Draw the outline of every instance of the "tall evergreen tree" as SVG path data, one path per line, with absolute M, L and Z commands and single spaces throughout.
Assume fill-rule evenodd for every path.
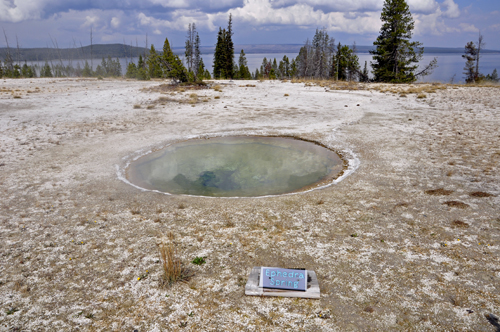
M 225 43 L 224 42 L 226 49 L 226 74 L 227 78 L 233 78 L 234 74 L 233 70 L 234 66 L 234 45 L 232 39 L 233 34 L 232 23 L 232 14 L 230 14 L 229 17 Z
M 418 75 L 428 74 L 435 67 L 435 61 L 432 67 L 432 63 L 423 71 L 418 74 L 414 74 L 418 67 L 418 63 L 422 58 L 424 50 L 420 42 L 410 41 L 412 37 L 412 32 L 414 28 L 414 21 L 410 12 L 409 7 L 405 0 L 385 0 L 381 15 L 382 26 L 380 30 L 380 34 L 374 44 L 377 48 L 370 52 L 373 56 L 374 60 L 372 64 L 373 72 L 375 81 L 390 82 L 412 82 L 416 80 Z
M 147 61 L 148 69 L 149 76 L 152 78 L 159 78 L 163 77 L 163 73 L 162 71 L 160 59 L 160 55 L 157 53 L 155 48 L 153 44 L 152 43 L 149 53 Z
M 87 60 L 86 59 L 84 67 L 82 71 L 82 76 L 85 77 L 91 77 L 93 75 L 93 71 L 89 64 Z M 42 76 L 42 74 L 39 75 Z
M 42 68 L 41 70 L 40 77 L 53 77 L 52 71 L 50 65 L 46 61 L 45 64 Z
M 185 68 L 182 63 L 182 62 L 178 56 L 174 54 L 171 48 L 169 43 L 168 38 L 166 38 L 164 44 L 163 50 L 163 54 L 161 59 L 162 67 L 164 71 L 166 77 L 171 78 L 176 82 L 188 82 L 188 76 Z
M 217 37 L 217 41 L 214 53 L 213 72 L 214 78 L 226 78 L 225 71 L 225 59 L 226 57 L 224 43 L 226 31 L 219 26 L 218 36 Z
M 335 72 L 334 72 L 336 79 L 341 80 L 350 81 L 354 81 L 358 77 L 359 69 L 359 57 L 355 54 L 353 49 L 346 45 L 341 45 L 341 43 L 338 43 L 335 58 Z
M 200 38 L 198 33 L 196 31 L 196 35 L 194 45 L 193 69 L 195 76 L 197 80 L 199 75 L 203 76 L 204 72 L 204 64 L 203 67 L 203 71 L 200 71 L 199 69 L 202 62 L 200 47 Z
M 215 78 L 228 78 L 232 79 L 234 76 L 234 69 L 235 65 L 234 60 L 234 45 L 232 41 L 232 37 L 233 33 L 232 28 L 232 16 L 230 13 L 229 19 L 228 26 L 227 30 L 220 27 L 219 30 L 214 55 L 213 73 Z
M 361 74 L 360 75 L 360 81 L 363 82 L 369 82 L 369 74 L 367 66 L 367 61 L 365 61 L 364 68 Z
M 466 60 L 466 65 L 465 63 L 464 71 L 466 82 L 467 83 L 473 83 L 477 81 L 478 77 L 478 75 L 476 71 L 476 63 L 475 63 L 477 59 L 477 48 L 473 41 L 466 43 L 465 50 L 465 54 L 461 56 Z
M 307 39 L 305 44 L 304 46 L 300 48 L 299 53 L 296 59 L 297 65 L 297 75 L 300 77 L 307 77 L 312 76 L 312 72 L 311 67 L 312 63 L 311 58 L 312 60 L 312 48 L 310 44 L 309 39 Z
M 485 79 L 492 82 L 499 82 L 500 80 L 498 76 L 498 73 L 496 67 L 491 74 L 486 75 Z
M 239 71 L 238 76 L 240 79 L 251 79 L 251 74 L 248 67 L 248 63 L 243 48 L 240 53 L 239 59 L 238 62 L 238 67 Z

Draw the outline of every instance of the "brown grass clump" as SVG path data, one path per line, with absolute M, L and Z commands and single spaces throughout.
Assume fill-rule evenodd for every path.
M 141 107 L 141 105 L 137 104 L 136 104 L 132 107 L 135 109 L 140 109 Z
M 451 221 L 453 222 L 451 223 L 453 227 L 462 228 L 468 228 L 469 226 L 470 225 L 462 221 L 458 220 L 453 220 L 455 221 Z
M 473 192 L 469 194 L 469 196 L 474 197 L 493 197 L 494 195 L 489 193 L 478 191 L 474 192 Z
M 454 207 L 462 209 L 469 207 L 469 205 L 462 202 L 456 201 L 447 201 L 442 204 L 444 204 L 450 207 Z
M 188 103 L 191 104 L 195 104 L 199 102 L 198 95 L 196 93 L 192 93 L 189 95 L 189 99 Z
M 221 86 L 217 84 L 218 85 L 213 86 L 212 88 L 213 90 L 218 92 L 222 92 L 222 88 Z
M 450 190 L 446 190 L 443 188 L 437 188 L 439 189 L 427 190 L 425 192 L 426 194 L 431 195 L 437 196 L 444 195 L 449 195 L 454 192 Z
M 175 246 L 173 242 L 173 235 L 170 231 L 169 236 L 169 240 L 167 244 L 163 240 L 159 245 L 159 249 L 160 259 L 163 270 L 163 274 L 161 282 L 161 286 L 170 286 L 174 283 L 178 281 L 187 282 L 193 275 L 190 270 L 182 266 L 181 260 L 177 257 L 177 251 Z

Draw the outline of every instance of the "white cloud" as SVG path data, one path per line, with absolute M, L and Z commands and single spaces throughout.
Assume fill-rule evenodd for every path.
M 359 11 L 371 11 L 382 10 L 383 0 L 352 0 L 348 1 L 342 0 L 270 0 L 272 7 L 277 8 L 300 5 L 304 5 L 309 6 L 315 8 L 319 8 L 326 9 L 326 11 L 336 11 L 340 12 Z
M 96 25 L 99 21 L 100 20 L 98 16 L 94 15 L 89 15 L 85 17 L 85 22 L 80 26 L 83 27 L 90 27 Z
M 188 1 L 180 0 L 150 0 L 150 3 L 157 5 L 170 8 L 189 8 L 189 3 Z
M 473 24 L 465 23 L 460 23 L 460 25 L 461 31 L 466 32 L 479 32 L 479 29 L 474 26 Z
M 419 13 L 430 14 L 434 13 L 438 8 L 439 10 L 439 4 L 434 0 L 408 0 L 407 2 L 409 6 L 411 12 L 416 14 Z
M 32 19 L 36 19 L 40 18 L 42 9 L 45 4 L 44 1 L 30 0 L 0 0 L 0 21 L 13 22 L 19 22 L 25 20 Z
M 453 1 L 455 0 L 445 0 L 442 5 L 444 7 L 446 7 L 446 11 L 444 12 L 444 16 L 447 17 L 452 18 L 456 18 L 460 16 L 460 11 L 458 5 Z
M 121 23 L 119 18 L 117 17 L 113 17 L 111 20 L 111 25 L 113 28 L 117 28 L 120 26 L 120 22 Z
M 181 14 L 179 11 L 173 11 L 173 19 L 169 20 L 163 20 L 155 18 L 151 16 L 148 16 L 142 12 L 138 14 L 139 23 L 144 26 L 149 26 L 159 31 L 158 27 L 165 27 L 169 29 L 180 30 L 186 30 L 189 23 L 196 22 L 199 28 L 200 24 L 187 12 L 185 12 L 186 15 Z

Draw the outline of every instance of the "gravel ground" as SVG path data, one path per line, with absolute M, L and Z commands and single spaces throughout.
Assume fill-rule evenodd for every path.
M 71 79 L 0 80 L 0 331 L 229 331 L 496 331 L 494 316 L 500 316 L 500 91 L 498 87 L 479 87 L 424 85 L 400 86 L 368 84 L 337 85 L 267 81 L 219 81 L 214 89 L 173 89 L 158 81 Z M 291 135 L 323 144 L 342 153 L 351 165 L 346 177 L 326 188 L 298 194 L 259 198 L 209 198 L 167 195 L 140 190 L 119 179 L 126 162 L 142 152 L 189 138 L 249 134 L 258 135 Z M 321 291 L 321 300 L 246 297 L 243 290 L 252 266 L 304 267 L 317 273 Z M 183 265 L 194 275 L 188 280 L 164 287 L 158 244 L 172 239 Z M 196 257 L 207 257 L 201 266 L 190 263 Z

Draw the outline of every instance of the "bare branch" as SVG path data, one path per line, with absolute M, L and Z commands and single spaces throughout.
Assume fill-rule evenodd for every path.
M 437 62 L 437 57 L 435 57 L 424 69 L 415 75 L 415 77 L 422 76 L 422 77 L 425 76 L 430 75 L 433 71 L 434 69 L 438 67 Z

